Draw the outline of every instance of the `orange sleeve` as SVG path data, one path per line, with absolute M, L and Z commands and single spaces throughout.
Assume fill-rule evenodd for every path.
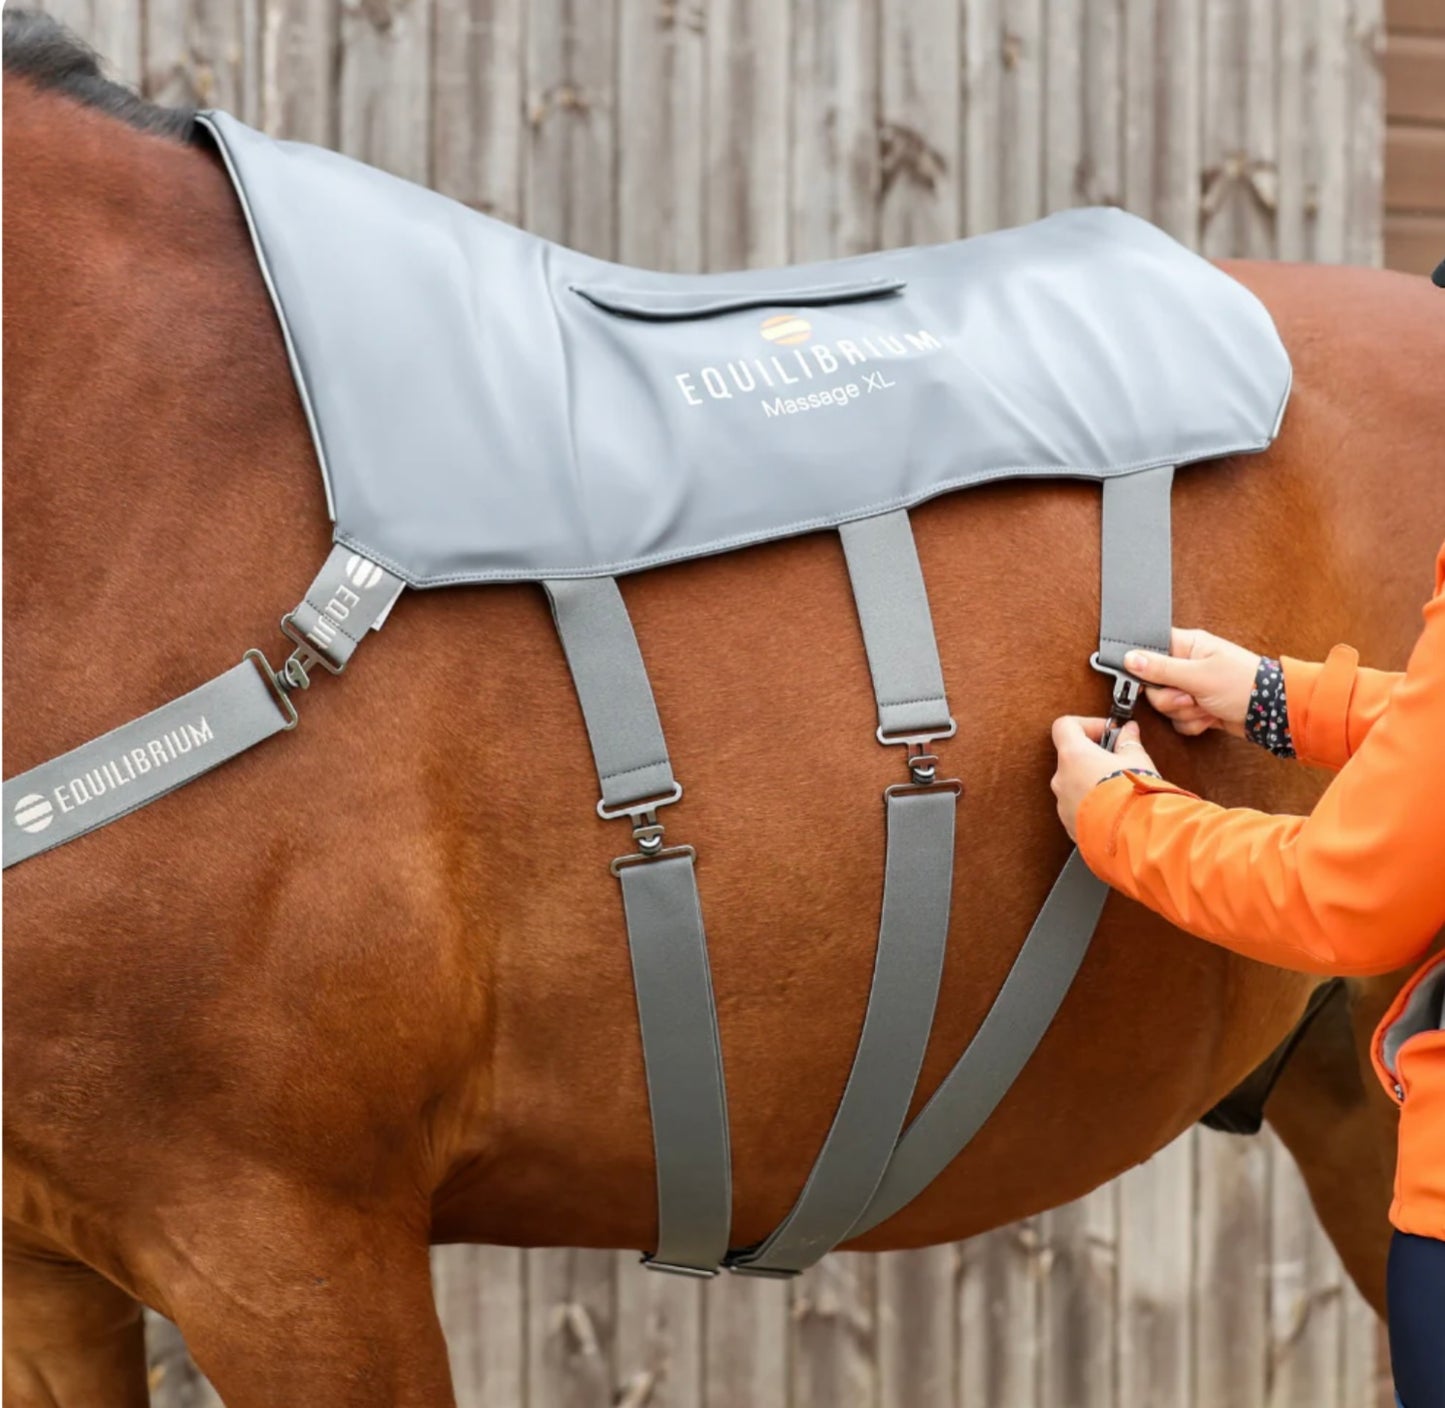
M 1357 652 L 1347 645 L 1337 645 L 1324 663 L 1312 663 L 1285 657 L 1281 659 L 1291 738 L 1299 761 L 1336 770 L 1342 767 L 1385 711 L 1403 675 L 1359 666 Z
M 1273 816 L 1249 810 L 1219 808 L 1166 783 L 1127 774 L 1100 785 L 1083 801 L 1076 830 L 1084 859 L 1101 878 L 1188 931 L 1265 963 L 1311 972 L 1354 976 L 1394 971 L 1422 955 L 1445 922 L 1445 595 L 1437 595 L 1425 608 L 1425 628 L 1403 676 L 1392 688 L 1388 710 L 1368 714 L 1372 722 L 1360 738 L 1336 724 L 1333 742 L 1354 751 L 1309 817 Z M 1325 664 L 1315 687 L 1335 685 L 1329 672 L 1345 668 Z

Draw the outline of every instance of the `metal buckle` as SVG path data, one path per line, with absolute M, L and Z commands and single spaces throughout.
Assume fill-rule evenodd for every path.
M 962 780 L 956 779 L 935 780 L 924 783 L 903 783 L 891 785 L 884 790 L 885 801 L 890 797 L 926 794 L 931 793 L 951 792 L 957 797 L 962 797 L 964 790 Z
M 957 722 L 950 717 L 947 729 L 928 731 L 886 734 L 880 724 L 875 735 L 880 743 L 886 746 L 901 745 L 907 749 L 906 761 L 911 781 L 904 789 L 910 791 L 930 787 L 937 782 L 938 757 L 929 748 L 936 741 L 952 738 L 957 732 Z M 961 784 L 953 780 L 947 785 L 952 786 L 961 794 Z M 898 788 L 889 788 L 885 794 L 897 794 Z
M 638 865 L 658 860 L 681 856 L 696 857 L 695 849 L 689 845 L 662 847 L 653 851 L 632 853 L 618 857 L 610 863 L 610 872 L 617 877 L 625 869 Z
M 320 663 L 325 670 L 334 675 L 342 674 L 346 664 L 334 664 L 294 627 L 294 612 L 288 612 L 281 618 L 280 627 L 283 634 L 300 648 L 288 660 L 282 670 L 289 678 L 294 665 L 297 677 L 292 687 L 309 688 L 308 670 L 315 664 Z
M 663 842 L 664 828 L 657 815 L 659 808 L 677 802 L 684 795 L 681 784 L 674 782 L 671 792 L 640 800 L 630 804 L 609 808 L 603 799 L 597 805 L 598 815 L 607 821 L 627 817 L 632 819 L 632 835 L 638 850 L 637 854 L 620 857 L 611 864 L 613 874 L 628 865 L 669 855 L 692 853 L 692 847 L 665 848 Z
M 1089 663 L 1094 670 L 1113 679 L 1112 701 L 1110 713 L 1101 740 L 1101 746 L 1108 751 L 1114 751 L 1121 728 L 1132 719 L 1144 686 L 1142 681 L 1124 670 L 1103 663 L 1097 651 L 1090 655 Z
M 288 717 L 288 721 L 283 727 L 284 732 L 295 728 L 299 722 L 299 716 L 294 703 L 291 699 L 286 685 L 272 668 L 264 654 L 259 649 L 253 648 L 245 652 L 243 659 L 251 660 L 257 667 L 270 687 L 283 711 Z

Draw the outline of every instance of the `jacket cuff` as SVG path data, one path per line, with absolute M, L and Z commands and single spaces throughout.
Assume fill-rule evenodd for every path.
M 1355 686 L 1359 659 L 1357 651 L 1348 645 L 1336 645 L 1322 664 L 1282 657 L 1289 725 L 1297 756 L 1304 763 L 1339 770 L 1350 757 L 1348 729 L 1351 700 Z
M 1118 887 L 1127 879 L 1118 844 L 1119 831 L 1128 812 L 1137 804 L 1153 794 L 1180 795 L 1193 798 L 1197 795 L 1164 779 L 1126 772 L 1101 782 L 1091 789 L 1081 804 L 1075 821 L 1076 843 L 1085 862 L 1099 879 Z

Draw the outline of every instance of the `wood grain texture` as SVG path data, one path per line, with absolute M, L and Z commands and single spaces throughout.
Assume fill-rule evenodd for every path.
M 809 261 L 862 253 L 879 247 L 884 182 L 896 183 L 901 158 L 881 107 L 880 0 L 797 0 L 793 14 L 789 173 L 790 247 L 794 260 Z M 909 197 L 889 191 L 895 207 Z
M 1192 1136 L 1185 1135 L 1147 1163 L 1123 1176 L 1120 1195 L 1119 1325 L 1119 1408 L 1191 1408 L 1194 1316 L 1192 1310 L 1194 1218 L 1180 1213 L 1193 1207 L 1195 1150 Z
M 431 0 L 342 0 L 339 44 L 338 149 L 409 179 L 426 183 L 430 178 L 430 143 Z
M 790 258 L 788 158 L 791 147 L 791 108 L 788 91 L 791 70 L 792 18 L 790 6 L 771 0 L 711 0 L 707 11 L 706 114 L 704 121 L 705 257 L 709 269 L 758 267 L 786 262 Z
M 433 173 L 436 188 L 482 212 L 515 223 L 522 219 L 522 160 L 526 130 L 524 75 L 526 9 L 522 0 L 467 0 L 438 6 L 436 13 L 432 93 Z
M 1080 1200 L 1040 1216 L 1042 1263 L 1039 1399 L 1044 1408 L 1066 1403 L 1076 1408 L 1112 1408 L 1117 1401 L 1118 1277 L 1120 1187 L 1114 1182 Z
M 527 1308 L 524 1252 L 513 1248 L 446 1246 L 433 1249 L 432 1271 L 439 1316 L 447 1330 L 448 1348 L 458 1408 L 477 1408 L 522 1402 L 526 1384 Z

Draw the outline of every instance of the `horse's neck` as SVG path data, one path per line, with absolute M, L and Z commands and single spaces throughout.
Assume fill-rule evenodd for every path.
M 15 678 L 48 678 L 47 708 L 75 716 L 35 723 L 35 706 L 12 714 L 7 772 L 31 753 L 85 737 L 119 709 L 143 710 L 229 663 L 290 605 L 325 552 L 326 520 L 317 472 L 279 335 L 227 177 L 207 151 L 143 133 L 20 79 L 5 83 L 5 533 L 6 661 Z M 58 644 L 79 639 L 61 671 L 52 663 Z M 211 616 L 229 619 L 220 647 Z

